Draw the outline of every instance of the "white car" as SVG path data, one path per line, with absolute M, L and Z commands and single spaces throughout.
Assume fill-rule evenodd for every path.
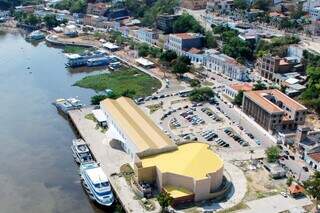
M 288 194 L 284 192 L 279 193 L 284 197 L 287 198 L 288 196 Z

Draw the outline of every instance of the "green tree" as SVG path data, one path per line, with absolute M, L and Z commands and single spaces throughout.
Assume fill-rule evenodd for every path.
M 318 206 L 320 205 L 320 172 L 318 171 L 316 171 L 308 180 L 303 182 L 303 185 L 307 194 L 315 200 L 316 209 L 318 210 Z
M 271 3 L 270 0 L 255 0 L 253 4 L 253 8 L 262 10 L 267 11 L 268 11 L 270 4 Z
M 190 69 L 189 65 L 184 62 L 181 60 L 177 60 L 175 64 L 173 66 L 173 70 L 171 71 L 180 77 L 181 75 L 190 71 Z
M 246 10 L 248 8 L 248 4 L 246 0 L 234 0 L 234 4 L 235 8 L 242 10 Z
M 101 101 L 107 98 L 107 96 L 105 95 L 95 95 L 91 97 L 91 104 L 94 105 L 99 105 Z
M 203 33 L 204 30 L 197 20 L 191 15 L 187 13 L 184 13 L 174 22 L 173 27 L 173 32 L 176 33 L 192 32 L 197 33 Z
M 149 45 L 146 44 L 146 43 L 142 43 L 144 44 L 139 45 L 138 50 L 138 55 L 142 57 L 145 57 L 149 55 Z
M 173 51 L 172 50 L 168 50 L 163 52 L 162 52 L 160 56 L 160 61 L 165 62 L 171 63 L 171 62 L 177 58 L 177 54 Z
M 136 95 L 136 91 L 131 89 L 126 89 L 126 90 L 122 92 L 121 96 L 132 98 Z
M 205 36 L 204 42 L 204 46 L 208 48 L 216 48 L 218 45 L 215 37 L 214 37 L 212 32 L 210 31 L 206 31 Z
M 45 23 L 48 29 L 51 29 L 59 25 L 60 23 L 56 18 L 56 16 L 54 15 L 46 15 L 43 19 L 43 20 Z
M 287 186 L 291 186 L 294 180 L 292 176 L 290 176 L 288 177 L 286 182 Z
M 267 148 L 265 152 L 267 156 L 267 161 L 270 163 L 272 163 L 276 162 L 279 157 L 280 153 L 280 149 L 276 146 L 272 146 L 272 147 Z
M 191 79 L 190 82 L 189 81 L 191 87 L 198 87 L 202 84 L 201 83 L 199 80 L 195 79 Z
M 236 96 L 235 96 L 234 100 L 234 104 L 238 105 L 236 106 L 241 106 L 242 105 L 243 95 L 244 95 L 244 91 L 240 90 Z
M 202 87 L 200 88 L 196 88 L 191 91 L 189 97 L 190 100 L 196 102 L 201 102 L 208 101 L 214 97 L 215 95 L 211 88 L 207 87 Z
M 162 191 L 162 193 L 161 191 L 157 197 L 157 199 L 159 203 L 162 208 L 162 212 L 165 212 L 165 208 L 169 206 L 173 203 L 173 199 L 170 194 L 164 191 Z
M 267 87 L 264 83 L 259 80 L 258 82 L 257 80 L 257 83 L 253 85 L 253 90 L 263 90 L 267 89 Z

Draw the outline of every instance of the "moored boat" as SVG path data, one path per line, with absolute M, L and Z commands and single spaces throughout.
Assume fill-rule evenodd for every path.
M 108 207 L 112 205 L 114 201 L 114 197 L 111 188 L 111 186 L 107 177 L 100 166 L 96 163 L 94 162 L 90 162 L 92 163 L 82 163 L 80 166 L 80 173 L 82 184 L 88 194 L 90 198 L 99 204 L 103 206 Z
M 45 38 L 45 34 L 38 30 L 31 32 L 27 37 L 28 40 L 41 40 Z
M 93 160 L 93 158 L 87 145 L 83 139 L 73 139 L 71 149 L 73 153 L 73 156 L 76 162 L 80 164 L 81 163 L 85 163 L 92 162 Z
M 58 99 L 52 104 L 57 107 L 56 108 L 64 113 L 66 113 L 70 110 L 79 109 L 83 107 L 84 105 L 78 99 L 74 98 L 65 99 L 61 98 L 62 99 Z

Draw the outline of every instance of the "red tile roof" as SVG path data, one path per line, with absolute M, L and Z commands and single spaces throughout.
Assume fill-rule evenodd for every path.
M 265 96 L 270 95 L 274 96 L 277 100 L 281 101 L 283 104 L 292 109 L 297 111 L 298 110 L 306 110 L 306 107 L 294 100 L 289 97 L 278 90 L 276 89 L 272 89 L 270 90 L 262 90 L 245 92 L 245 96 L 246 96 L 256 103 L 262 108 L 271 113 L 283 112 L 283 110 L 278 106 L 266 98 Z
M 320 152 L 316 153 L 312 153 L 308 154 L 309 157 L 318 162 L 320 162 Z
M 289 190 L 290 194 L 295 194 L 302 193 L 304 192 L 304 188 L 298 184 L 296 183 L 292 183 L 290 187 L 289 186 Z
M 237 91 L 251 91 L 253 87 L 251 84 L 245 83 L 234 83 L 236 84 L 232 84 L 228 86 Z

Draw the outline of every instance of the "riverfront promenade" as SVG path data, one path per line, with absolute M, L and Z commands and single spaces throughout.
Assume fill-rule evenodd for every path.
M 69 111 L 69 115 L 71 120 L 81 137 L 85 140 L 89 147 L 95 158 L 100 164 L 103 170 L 108 177 L 113 188 L 117 196 L 126 212 L 135 212 L 139 213 L 144 212 L 155 213 L 160 211 L 160 206 L 156 202 L 156 210 L 152 211 L 148 211 L 144 209 L 139 200 L 129 186 L 124 178 L 111 174 L 119 173 L 120 166 L 127 163 L 131 162 L 130 158 L 124 151 L 112 148 L 108 142 L 106 134 L 101 132 L 101 130 L 96 128 L 96 123 L 93 121 L 86 118 L 84 116 L 92 112 L 93 107 L 87 107 L 79 110 L 75 110 Z

